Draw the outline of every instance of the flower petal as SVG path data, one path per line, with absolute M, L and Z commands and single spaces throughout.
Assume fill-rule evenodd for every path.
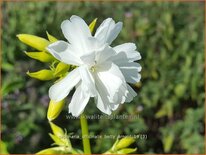
M 119 64 L 120 69 L 122 72 L 127 82 L 132 83 L 136 83 L 140 81 L 141 77 L 141 75 L 137 72 L 140 72 L 142 68 L 139 63 L 132 62 L 128 63 L 122 62 L 123 63 Z
M 97 91 L 96 93 L 95 82 L 93 76 L 89 70 L 87 66 L 82 66 L 78 68 L 80 69 L 79 70 L 82 81 L 82 84 L 85 89 L 83 90 L 86 92 L 92 97 L 96 96 Z
M 137 94 L 132 88 L 129 84 L 127 84 L 127 88 L 129 92 L 128 94 L 125 102 L 131 102 L 136 95 L 137 97 Z
M 118 53 L 124 52 L 129 61 L 133 61 L 140 60 L 141 58 L 140 53 L 136 51 L 136 45 L 133 43 L 125 43 L 114 47 L 113 49 Z
M 78 68 L 72 71 L 64 78 L 60 81 L 56 83 L 52 86 L 50 87 L 49 91 L 49 95 L 50 99 L 56 101 L 54 102 L 58 102 L 65 98 L 69 93 L 74 86 L 80 81 L 79 71 Z
M 86 94 L 84 90 L 83 92 L 82 85 L 80 84 L 77 88 L 74 94 L 73 95 L 72 99 L 69 105 L 69 113 L 72 113 L 73 116 L 78 117 L 84 110 L 84 109 L 86 106 L 90 98 L 90 96 L 87 92 Z
M 97 77 L 95 81 L 96 81 L 96 85 L 97 89 L 98 90 L 100 94 L 105 94 L 106 97 L 108 97 L 109 102 L 116 103 L 116 102 L 118 99 L 118 92 L 120 85 L 121 87 L 122 82 L 120 78 L 118 78 L 111 74 L 103 73 L 98 73 Z M 109 79 L 111 80 L 108 80 Z
M 95 34 L 95 37 L 100 41 L 104 43 L 108 43 L 110 45 L 115 38 L 116 40 L 116 38 L 120 32 L 122 28 L 122 22 L 118 22 L 116 25 L 114 21 L 112 18 L 107 18 L 107 19 L 103 21 L 103 22 L 98 28 Z
M 86 51 L 88 50 L 88 37 L 91 37 L 91 33 L 88 26 L 83 19 L 77 16 L 73 15 L 70 19 L 71 20 L 66 20 L 62 22 L 61 27 L 63 33 L 66 39 L 75 47 L 77 54 L 81 55 L 82 54 Z
M 104 113 L 110 115 L 111 114 L 111 110 L 108 104 L 106 103 L 109 103 L 107 96 L 106 96 L 102 94 L 101 93 L 101 96 L 99 92 L 98 95 L 95 99 L 96 99 L 95 102 L 98 109 Z
M 111 110 L 115 110 L 119 107 L 120 103 L 124 103 L 125 102 L 128 91 L 126 85 L 126 83 L 121 72 L 115 64 L 109 64 L 106 66 L 101 66 L 101 71 L 96 74 L 95 79 L 96 84 L 96 88 L 98 92 L 98 96 L 96 98 L 96 102 L 95 100 L 98 109 L 99 109 L 103 112 L 109 115 L 111 114 Z
M 75 57 L 74 50 L 71 45 L 66 42 L 62 41 L 58 41 L 54 43 L 49 45 L 47 48 L 48 51 L 57 59 L 62 62 L 67 63 L 65 64 L 70 64 L 80 66 L 78 65 L 82 64 L 82 62 L 76 55 Z
M 84 64 L 89 66 L 90 67 L 95 65 L 95 52 L 91 52 L 89 53 L 84 55 L 79 58 L 82 60 Z
M 97 64 L 100 64 L 106 61 L 115 55 L 115 51 L 110 47 L 107 45 L 105 45 L 104 48 L 100 49 L 102 50 L 96 51 L 96 56 L 95 61 L 96 59 Z

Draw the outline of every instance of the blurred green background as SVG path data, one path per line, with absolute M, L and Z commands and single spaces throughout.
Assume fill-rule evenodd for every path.
M 138 95 L 131 103 L 124 104 L 113 114 L 138 115 L 139 119 L 105 120 L 89 120 L 89 127 L 90 133 L 94 135 L 103 134 L 111 134 L 113 135 L 124 134 L 132 135 L 143 134 L 147 135 L 147 139 L 143 138 L 139 138 L 133 146 L 138 148 L 137 153 L 204 153 L 204 67 L 204 2 L 92 2 L 4 2 L 2 5 L 2 60 L 1 64 L 2 70 L 2 124 L 1 129 L 2 139 L 5 144 L 5 147 L 9 153 L 34 153 L 42 149 L 48 148 L 52 142 L 48 134 L 51 130 L 46 117 L 46 113 L 49 100 L 48 95 L 48 88 L 52 85 L 52 81 L 43 82 L 30 78 L 26 75 L 26 71 L 37 71 L 48 66 L 27 57 L 22 51 L 35 51 L 24 44 L 17 39 L 16 35 L 22 33 L 34 34 L 46 38 L 46 31 L 60 39 L 64 39 L 60 27 L 61 22 L 74 14 L 81 16 L 89 24 L 94 18 L 98 18 L 97 26 L 106 18 L 111 17 L 116 21 L 122 21 L 124 26 L 119 36 L 115 41 L 112 46 L 126 42 L 135 42 L 143 58 L 139 61 L 143 68 L 141 72 L 142 76 L 141 83 L 132 87 L 137 91 Z M 75 134 L 81 134 L 79 120 L 74 120 L 66 119 L 68 103 L 64 110 L 55 122 L 58 125 Z M 103 153 L 114 143 L 115 139 L 92 139 L 92 153 Z M 94 107 L 92 101 L 86 109 L 87 114 L 101 114 L 98 109 Z M 81 140 L 75 139 L 71 139 L 73 145 L 78 148 L 82 148 Z

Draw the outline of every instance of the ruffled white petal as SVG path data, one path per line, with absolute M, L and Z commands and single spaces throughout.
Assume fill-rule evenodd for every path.
M 72 113 L 73 116 L 78 117 L 84 110 L 84 109 L 86 106 L 90 98 L 90 95 L 84 91 L 81 84 L 77 87 L 77 88 L 74 94 L 73 95 L 72 99 L 69 105 L 69 113 Z
M 127 82 L 132 83 L 136 83 L 140 81 L 141 77 L 141 75 L 137 72 L 140 72 L 142 68 L 139 63 L 132 62 L 128 63 L 124 63 L 124 62 L 120 64 L 119 65 L 120 69 L 122 72 Z
M 79 67 L 80 76 L 82 80 L 82 84 L 84 88 L 85 93 L 86 92 L 92 97 L 96 96 L 97 92 L 96 91 L 95 82 L 93 76 L 86 65 Z
M 71 20 L 66 20 L 62 22 L 61 27 L 63 33 L 65 37 L 72 45 L 76 50 L 76 54 L 81 55 L 85 52 L 88 52 L 89 45 L 88 42 L 88 37 L 91 37 L 91 33 L 88 26 L 83 19 L 77 16 L 73 15 L 70 19 Z
M 127 56 L 125 52 L 118 52 L 120 53 L 115 53 L 115 55 L 111 56 L 108 60 L 114 63 L 119 66 L 119 64 L 124 63 L 122 62 L 127 63 L 131 61 L 127 58 Z
M 98 28 L 95 34 L 95 37 L 100 41 L 103 43 L 108 43 L 110 45 L 115 38 L 116 40 L 116 38 L 120 32 L 122 28 L 122 22 L 118 22 L 116 25 L 114 21 L 112 18 L 107 18 L 107 19 L 103 21 L 103 22 Z
M 76 55 L 75 56 L 74 50 L 71 45 L 66 42 L 62 41 L 58 41 L 54 43 L 49 45 L 47 48 L 47 49 L 54 57 L 60 61 L 65 63 L 68 64 L 77 65 L 77 66 L 83 63 L 82 62 Z
M 124 103 L 126 99 L 128 92 L 126 85 L 126 83 L 122 74 L 118 67 L 114 64 L 112 63 L 104 63 L 104 65 L 98 67 L 98 70 L 95 77 L 96 87 L 99 94 L 98 95 L 96 103 L 98 108 L 101 110 L 101 107 L 105 113 L 110 114 L 111 112 L 111 110 L 116 110 L 118 107 L 120 103 Z
M 49 91 L 49 95 L 50 99 L 56 101 L 56 102 L 60 101 L 66 97 L 72 89 L 80 80 L 79 70 L 78 69 L 74 69 L 74 70 L 70 72 L 67 76 L 60 81 L 56 83 L 52 86 L 50 87 Z
M 88 53 L 80 57 L 80 58 L 86 66 L 87 64 L 89 68 L 90 67 L 91 67 L 95 65 L 95 59 L 96 55 L 95 57 L 95 52 L 92 52 Z
M 98 109 L 104 113 L 110 115 L 111 114 L 111 110 L 108 103 L 109 103 L 109 101 L 106 95 L 104 95 L 100 92 L 99 92 L 97 97 L 95 98 L 95 102 Z
M 113 48 L 116 52 L 117 53 L 121 53 L 121 52 L 125 53 L 126 56 L 129 61 L 133 61 L 140 60 L 141 58 L 140 53 L 136 51 L 136 45 L 133 43 L 126 43 L 116 46 Z
M 127 88 L 129 92 L 128 94 L 125 102 L 131 102 L 136 95 L 137 97 L 137 93 L 132 89 L 132 87 L 127 84 Z
M 105 48 L 105 43 L 100 42 L 98 39 L 92 36 L 93 37 L 89 37 L 88 40 L 88 51 L 92 52 L 97 51 L 99 51 Z
M 122 83 L 122 80 L 119 78 L 113 75 L 106 72 L 100 72 L 102 73 L 97 73 L 96 84 L 96 85 L 99 91 L 100 89 L 105 90 L 105 95 L 108 97 L 109 101 L 109 102 L 116 103 L 118 99 L 118 92 L 120 87 Z M 100 94 L 102 94 L 101 92 Z
M 95 60 L 97 64 L 99 64 L 103 63 L 115 55 L 115 51 L 110 47 L 106 45 L 105 44 L 104 48 L 98 51 L 96 51 L 96 55 Z

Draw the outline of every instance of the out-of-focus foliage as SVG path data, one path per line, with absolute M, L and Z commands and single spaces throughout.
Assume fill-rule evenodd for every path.
M 111 17 L 118 21 L 123 21 L 124 25 L 123 29 L 118 37 L 112 46 L 126 42 L 135 42 L 142 56 L 140 63 L 142 66 L 142 81 L 134 87 L 139 95 L 130 103 L 124 104 L 113 114 L 118 115 L 131 115 L 140 116 L 136 119 L 99 119 L 89 119 L 89 124 L 90 135 L 139 135 L 139 137 L 133 145 L 138 148 L 137 153 L 204 153 L 204 51 L 204 2 L 129 2 L 125 3 L 109 2 L 23 2 L 3 2 L 2 6 L 3 23 L 2 28 L 2 98 L 2 139 L 9 153 L 34 153 L 38 151 L 49 147 L 52 142 L 48 134 L 50 129 L 46 116 L 49 101 L 48 94 L 48 88 L 54 82 L 44 81 L 42 82 L 28 77 L 27 71 L 35 72 L 48 66 L 27 57 L 23 51 L 35 52 L 34 49 L 30 48 L 19 42 L 15 35 L 22 33 L 33 34 L 42 37 L 47 38 L 45 31 L 47 31 L 59 39 L 64 39 L 60 27 L 61 22 L 74 14 L 83 17 L 88 24 L 95 18 L 98 18 L 97 26 L 107 17 Z M 63 111 L 56 121 L 62 128 L 66 128 L 71 135 L 81 135 L 80 125 L 78 120 L 72 119 L 67 119 L 67 106 L 65 106 Z M 99 153 L 104 152 L 112 146 L 116 139 L 99 138 L 95 139 L 91 139 L 92 146 L 92 152 Z M 86 110 L 86 114 L 101 114 L 91 100 Z M 74 138 L 70 140 L 74 146 L 80 149 L 82 148 L 81 139 Z M 147 139 L 140 135 L 147 135 Z M 68 99 L 65 105 L 68 105 Z

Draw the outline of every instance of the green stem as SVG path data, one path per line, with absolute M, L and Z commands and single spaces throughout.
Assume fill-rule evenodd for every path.
M 86 118 L 84 114 L 82 113 L 80 117 L 81 126 L 82 132 L 82 137 L 84 152 L 86 154 L 91 154 L 90 142 L 89 139 L 88 126 Z

